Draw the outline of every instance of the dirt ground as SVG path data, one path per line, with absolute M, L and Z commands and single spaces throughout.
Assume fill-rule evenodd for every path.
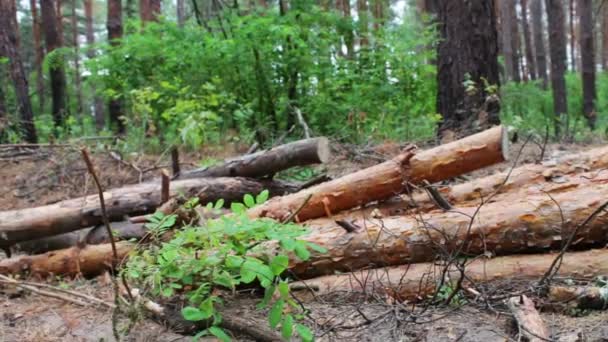
M 503 299 L 484 304 L 469 296 L 465 305 L 458 308 L 442 306 L 425 306 L 415 307 L 407 303 L 394 303 L 388 299 L 371 295 L 354 300 L 338 294 L 303 303 L 310 314 L 307 322 L 315 331 L 318 341 L 520 341 Z M 112 341 L 112 310 L 93 307 L 81 307 L 58 300 L 14 290 L 0 285 L 0 342 L 35 341 Z M 40 205 L 95 192 L 77 148 L 57 149 L 26 154 L 18 160 L 3 160 L 0 152 L 0 210 L 16 209 Z M 106 188 L 148 180 L 158 176 L 160 168 L 171 168 L 168 154 L 158 156 L 127 156 L 121 161 L 112 151 L 102 149 L 93 154 L 93 158 Z M 608 341 L 608 311 L 586 312 L 575 318 L 570 310 L 543 307 L 542 315 L 556 341 Z M 337 147 L 335 160 L 322 170 L 333 176 L 351 172 L 397 154 L 401 146 L 392 142 L 374 147 Z M 191 337 L 177 334 L 153 320 L 143 318 L 123 337 L 124 341 L 189 341 Z M 112 287 L 108 277 L 103 275 L 93 279 L 48 279 L 50 283 L 112 302 Z M 242 293 L 226 299 L 228 312 L 266 325 L 265 313 L 254 309 L 258 297 L 249 293 Z M 183 169 L 195 167 L 205 158 L 221 158 L 242 153 L 247 147 L 230 146 L 221 151 L 213 150 L 182 154 Z M 549 145 L 545 152 L 545 159 L 579 151 L 591 147 L 582 145 Z M 489 284 L 495 293 L 507 294 L 531 287 L 528 283 Z M 535 144 L 527 144 L 519 157 L 519 163 L 534 162 L 539 158 L 541 148 Z M 475 178 L 512 167 L 510 163 L 504 163 L 469 175 L 465 178 Z M 512 147 L 512 159 L 517 156 L 522 145 L 518 143 Z M 125 327 L 130 321 L 122 315 L 119 326 Z M 542 304 L 542 298 L 536 298 L 538 305 Z M 235 335 L 235 340 L 248 340 Z

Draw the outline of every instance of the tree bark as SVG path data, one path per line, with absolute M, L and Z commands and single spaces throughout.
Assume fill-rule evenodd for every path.
M 569 22 L 570 39 L 569 41 L 570 45 L 570 58 L 571 68 L 572 72 L 576 72 L 576 45 L 577 37 L 576 39 L 575 20 L 575 4 L 574 0 L 569 0 L 569 17 L 568 24 Z
M 376 267 L 429 261 L 455 254 L 472 256 L 488 253 L 499 255 L 531 252 L 560 247 L 570 236 L 576 227 L 587 219 L 592 212 L 608 198 L 608 173 L 600 176 L 593 172 L 581 177 L 577 177 L 564 184 L 546 184 L 542 186 L 533 186 L 485 205 L 473 204 L 458 206 L 447 212 L 433 212 L 405 217 L 400 216 L 377 219 L 367 218 L 352 220 L 350 224 L 362 228 L 355 232 L 347 232 L 342 227 L 327 219 L 314 220 L 305 223 L 314 233 L 301 238 L 327 248 L 327 253 L 313 252 L 308 261 L 293 261 L 290 268 L 298 277 L 307 278 L 335 272 L 345 272 L 372 266 Z M 586 226 L 579 229 L 574 239 L 577 248 L 605 243 L 608 239 L 608 213 L 602 212 Z M 262 246 L 265 250 L 272 251 L 272 246 Z
M 185 10 L 185 0 L 177 0 L 177 4 L 176 9 L 177 15 L 176 13 L 178 25 L 179 27 L 183 27 L 185 22 L 186 17 Z
M 482 107 L 488 94 L 482 78 L 486 79 L 490 85 L 499 85 L 497 33 L 493 1 L 477 0 L 470 1 L 458 0 L 441 0 L 438 5 L 438 19 L 441 36 L 438 46 L 438 85 L 437 110 L 444 117 L 440 127 L 440 134 L 447 129 L 457 129 L 465 127 L 471 122 L 478 108 Z M 466 92 L 464 84 L 466 74 L 475 84 L 476 92 Z
M 19 51 L 19 35 L 18 26 L 16 18 L 16 9 L 13 5 L 13 1 L 0 1 L 0 56 L 6 56 L 9 61 L 9 71 L 14 85 L 17 102 L 21 120 L 21 127 L 23 128 L 26 142 L 37 143 L 37 136 L 34 124 L 33 113 L 29 95 L 29 90 L 27 77 L 24 70 L 23 65 Z
M 93 47 L 95 43 L 95 38 L 93 24 L 93 0 L 84 0 L 85 23 L 86 31 L 86 39 L 88 47 L 87 52 L 87 57 L 90 59 L 95 58 L 96 53 Z M 101 130 L 105 127 L 104 106 L 102 97 L 97 94 L 96 86 L 93 82 L 90 86 L 91 93 L 93 94 L 93 113 L 95 120 L 97 130 Z
M 579 4 L 578 9 L 580 17 L 580 47 L 582 63 L 583 108 L 583 113 L 590 128 L 594 130 L 597 117 L 595 110 L 596 90 L 596 67 L 593 30 L 594 26 L 593 9 L 593 0 L 579 0 Z
M 602 6 L 601 15 L 602 13 L 601 30 L 602 52 L 602 56 L 601 60 L 602 64 L 602 68 L 604 71 L 608 71 L 608 4 L 604 3 Z
M 385 293 L 400 300 L 419 301 L 434 293 L 437 289 L 437 285 L 442 283 L 453 284 L 459 280 L 461 275 L 459 270 L 453 265 L 444 273 L 445 266 L 436 262 L 413 264 L 379 269 L 363 270 L 352 273 L 326 276 L 291 284 L 292 292 L 297 297 L 306 297 L 309 291 L 314 290 L 315 295 L 322 295 L 343 292 Z M 519 255 L 490 258 L 476 258 L 467 264 L 465 271 L 465 279 L 461 285 L 468 286 L 495 281 L 537 280 L 543 276 L 556 257 L 555 253 L 548 254 Z M 608 273 L 608 250 L 603 249 L 580 252 L 573 252 L 565 254 L 557 275 L 566 278 L 587 278 Z
M 581 286 L 551 286 L 548 296 L 551 302 L 558 302 L 558 304 L 564 304 L 570 307 L 575 307 L 584 310 L 592 309 L 593 310 L 604 310 L 608 309 L 608 299 L 605 294 L 605 287 L 599 287 L 589 286 L 585 287 Z
M 453 177 L 506 160 L 508 148 L 505 129 L 499 126 L 472 136 L 416 154 L 410 151 L 406 151 L 393 159 L 377 165 L 301 191 L 297 193 L 272 200 L 262 205 L 249 210 L 250 217 L 270 217 L 281 221 L 300 208 L 295 220 L 304 221 L 308 219 L 331 215 L 366 203 L 391 197 L 404 191 L 407 183 L 418 184 L 424 181 L 435 182 Z
M 331 154 L 329 142 L 327 138 L 322 137 L 301 140 L 287 144 L 281 145 L 270 149 L 228 160 L 220 165 L 184 172 L 177 179 L 187 179 L 205 177 L 249 177 L 256 178 L 274 174 L 280 171 L 288 169 L 295 166 L 300 166 L 321 163 L 327 163 L 330 159 Z
M 548 84 L 547 63 L 544 34 L 542 9 L 543 5 L 543 0 L 532 0 L 531 8 L 532 26 L 534 41 L 536 67 L 538 75 L 538 78 L 542 79 L 542 85 L 543 89 L 546 89 Z
M 357 7 L 357 11 L 359 24 L 359 39 L 360 49 L 364 49 L 365 47 L 369 45 L 369 39 L 368 35 L 369 27 L 368 29 L 369 23 L 369 17 L 367 0 L 356 0 Z
M 517 18 L 515 8 L 516 3 L 515 0 L 500 0 L 501 8 L 500 7 L 501 22 L 502 51 L 505 62 L 507 80 L 517 82 L 521 81 L 519 69 L 518 42 Z
M 525 54 L 527 74 L 529 74 L 530 79 L 535 80 L 537 79 L 536 64 L 534 59 L 534 55 L 532 45 L 532 41 L 529 22 L 528 19 L 528 0 L 521 0 L 522 16 L 522 23 L 524 38 L 525 50 Z
M 75 113 L 77 117 L 82 117 L 83 104 L 82 97 L 81 77 L 80 72 L 80 58 L 79 43 L 78 39 L 79 35 L 78 25 L 77 8 L 77 0 L 72 0 L 71 24 L 72 28 L 72 43 L 74 51 L 74 79 L 75 83 L 77 104 L 76 113 Z
M 139 3 L 140 15 L 140 19 L 144 22 L 157 21 L 160 14 L 161 5 L 159 0 L 140 0 Z
M 38 12 L 37 0 L 30 0 L 30 8 L 32 16 L 32 27 L 33 41 L 35 53 L 35 66 L 36 74 L 37 93 L 39 109 L 39 113 L 44 113 L 45 100 L 44 77 L 42 68 L 44 57 L 44 51 L 41 39 L 41 27 L 40 18 Z
M 122 7 L 121 0 L 108 0 L 108 7 L 107 24 L 108 38 L 110 45 L 115 46 L 119 44 L 123 34 L 122 15 Z M 114 98 L 109 101 L 108 109 L 110 122 L 117 127 L 118 133 L 122 135 L 125 131 L 125 126 L 123 120 L 120 119 L 123 114 L 123 104 L 121 98 Z M 146 1 L 148 0 L 141 0 Z
M 66 83 L 64 69 L 64 62 L 62 57 L 58 54 L 52 62 L 49 69 L 51 84 L 52 108 L 52 112 L 54 120 L 56 126 L 62 126 L 66 110 L 66 106 L 65 102 L 66 96 Z M 40 0 L 42 23 L 44 29 L 47 55 L 55 50 L 62 47 L 62 41 L 58 27 L 58 17 L 55 11 L 55 4 L 54 0 Z
M 561 0 L 546 0 L 546 10 L 548 18 L 549 41 L 551 64 L 551 77 L 553 100 L 554 113 L 555 117 L 554 123 L 556 136 L 560 136 L 561 132 L 561 120 L 564 115 L 567 115 L 567 95 L 565 79 L 564 75 L 566 71 L 566 38 L 564 24 L 564 8 Z
M 91 195 L 85 197 L 68 200 L 45 206 L 9 211 L 0 212 L 0 246 L 9 246 L 17 242 L 30 240 L 69 232 L 102 223 L 99 199 L 97 195 Z M 256 181 L 244 178 L 202 178 L 172 182 L 171 196 L 179 196 L 183 193 L 186 198 L 197 196 L 202 204 L 223 199 L 228 203 L 235 201 L 242 201 L 244 194 L 257 194 L 268 188 L 272 196 L 281 195 L 295 191 L 298 187 L 276 181 Z M 157 183 L 144 183 L 111 190 L 105 193 L 107 211 L 111 221 L 122 221 L 125 215 L 136 215 L 153 212 L 160 205 L 161 197 L 161 184 Z
M 550 341 L 550 332 L 536 309 L 533 301 L 524 295 L 514 297 L 510 298 L 507 302 L 508 307 L 515 319 L 519 328 L 519 334 L 524 337 L 530 342 Z
M 79 275 L 92 276 L 99 274 L 106 270 L 111 269 L 113 257 L 111 244 L 102 244 L 100 245 L 88 245 L 83 248 L 77 246 L 57 251 L 49 252 L 44 254 L 29 256 L 22 256 L 0 260 L 0 274 L 25 274 L 37 277 L 45 277 L 54 275 L 73 276 Z M 125 241 L 116 243 L 118 259 L 123 260 L 136 245 Z

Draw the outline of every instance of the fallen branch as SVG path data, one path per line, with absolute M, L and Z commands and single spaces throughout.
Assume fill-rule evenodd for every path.
M 530 342 L 538 342 L 551 341 L 549 331 L 546 326 L 535 307 L 533 302 L 526 295 L 521 295 L 519 296 L 510 298 L 507 302 L 507 304 L 516 321 L 519 328 L 519 333 Z
M 563 304 L 585 310 L 589 309 L 596 310 L 604 310 L 608 309 L 608 287 L 586 286 L 551 286 L 548 296 L 551 302 L 556 302 L 559 304 Z

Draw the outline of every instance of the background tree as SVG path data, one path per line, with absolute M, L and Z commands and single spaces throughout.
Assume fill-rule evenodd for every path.
M 18 109 L 20 114 L 21 124 L 24 134 L 25 141 L 32 143 L 37 143 L 37 136 L 34 121 L 33 113 L 29 95 L 28 81 L 24 70 L 23 65 L 19 51 L 19 35 L 18 26 L 16 18 L 16 8 L 13 1 L 2 0 L 0 3 L 0 56 L 4 56 L 8 58 L 10 74 L 14 85 L 18 104 Z
M 74 52 L 74 71 L 75 93 L 77 102 L 76 111 L 76 116 L 81 116 L 83 108 L 82 91 L 80 69 L 80 61 L 79 40 L 78 42 L 79 34 L 79 22 L 77 14 L 77 0 L 71 0 L 71 21 L 72 45 Z
M 526 73 L 533 80 L 537 79 L 536 64 L 534 58 L 534 54 L 532 45 L 532 41 L 529 22 L 528 19 L 528 0 L 521 0 L 522 27 L 523 31 L 525 47 Z
M 593 10 L 593 0 L 578 0 L 578 11 L 580 18 L 580 47 L 582 66 L 583 106 L 583 112 L 591 129 L 595 129 L 596 117 L 595 109 L 596 91 L 596 72 L 594 42 L 593 27 L 594 29 Z
M 485 84 L 498 85 L 499 81 L 498 62 L 497 58 L 498 50 L 495 11 L 493 1 L 477 0 L 440 0 L 438 4 L 438 17 L 441 39 L 438 46 L 438 85 L 437 110 L 444 117 L 439 130 L 467 128 L 476 119 L 475 114 L 482 107 L 489 92 Z M 495 122 L 499 119 L 495 117 L 490 119 Z
M 108 38 L 110 45 L 115 46 L 119 45 L 123 34 L 122 17 L 122 5 L 120 0 L 108 0 L 107 23 Z M 110 99 L 108 109 L 110 121 L 117 127 L 118 133 L 123 134 L 125 131 L 124 121 L 120 119 L 123 114 L 123 100 L 119 97 L 114 97 Z M 148 0 L 140 0 L 144 2 Z
M 568 12 L 569 14 L 568 19 L 569 29 L 570 61 L 570 67 L 573 72 L 576 72 L 577 69 L 576 64 L 576 43 L 577 39 L 575 25 L 576 18 L 575 13 L 575 0 L 568 0 Z
M 543 15 L 542 6 L 543 8 L 543 0 L 531 0 L 531 11 L 532 25 L 534 40 L 534 55 L 536 63 L 536 68 L 539 78 L 542 79 L 542 83 L 543 89 L 547 89 L 548 81 L 547 64 L 544 34 Z
M 38 6 L 36 0 L 30 0 L 30 9 L 32 17 L 32 35 L 35 53 L 35 60 L 34 64 L 36 72 L 36 89 L 38 101 L 38 109 L 40 113 L 44 113 L 45 99 L 44 77 L 42 68 L 44 57 L 44 50 L 41 38 L 41 28 L 40 17 L 38 13 Z
M 561 122 L 568 109 L 567 106 L 567 97 L 566 84 L 564 75 L 566 71 L 566 45 L 565 20 L 563 4 L 560 0 L 546 0 L 546 10 L 548 19 L 549 41 L 551 64 L 551 80 L 553 99 L 555 133 L 558 137 L 561 133 Z
M 55 53 L 48 62 L 51 85 L 52 105 L 52 112 L 55 123 L 58 127 L 62 125 L 66 109 L 66 84 L 63 59 L 61 53 Z M 62 40 L 57 27 L 58 20 L 55 11 L 55 4 L 53 0 L 40 0 L 42 23 L 45 36 L 46 50 L 49 55 L 57 49 L 61 47 Z
M 602 45 L 601 58 L 602 70 L 608 71 L 608 4 L 603 1 L 600 3 L 601 9 L 601 47 Z
M 520 82 L 520 74 L 518 48 L 518 29 L 516 12 L 515 7 L 515 0 L 500 0 L 500 22 L 502 46 L 502 53 L 504 57 L 506 79 L 511 81 Z

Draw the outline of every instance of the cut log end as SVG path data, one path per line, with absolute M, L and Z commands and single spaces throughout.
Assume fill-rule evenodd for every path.
M 503 126 L 499 126 L 501 127 L 501 148 L 502 154 L 504 161 L 509 161 L 510 159 L 509 152 L 510 148 L 510 144 L 509 133 L 507 127 Z
M 331 158 L 331 151 L 329 139 L 325 137 L 319 137 L 321 138 L 317 138 L 317 152 L 319 159 L 320 162 L 324 164 L 329 162 Z

